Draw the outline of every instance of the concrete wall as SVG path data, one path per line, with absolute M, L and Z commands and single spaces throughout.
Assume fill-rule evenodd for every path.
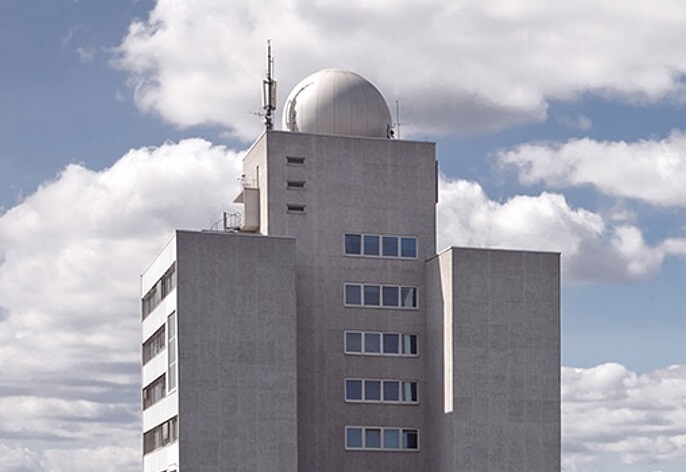
M 245 471 L 266 472 L 295 472 L 297 468 L 296 322 L 295 301 L 294 243 L 293 239 L 219 233 L 204 233 L 177 231 L 179 396 L 180 471 L 205 472 Z
M 245 159 L 246 175 L 256 174 L 255 167 L 260 162 L 260 181 L 266 180 L 264 214 L 269 215 L 262 231 L 296 238 L 298 313 L 298 357 L 299 459 L 301 472 L 367 470 L 422 471 L 426 460 L 423 453 L 424 406 L 424 283 L 424 261 L 435 253 L 435 160 L 433 143 L 304 134 L 273 131 L 263 136 L 260 142 Z M 420 452 L 389 452 L 345 451 L 345 425 L 411 427 L 420 429 Z M 343 307 L 343 287 L 347 281 L 419 286 L 419 308 L 415 310 Z M 415 333 L 419 335 L 419 358 L 344 355 L 343 350 L 344 330 L 358 330 Z M 346 403 L 344 397 L 344 378 L 396 379 L 419 381 L 419 405 Z M 417 236 L 419 241 L 419 256 L 415 261 L 344 256 L 344 232 Z M 303 204 L 306 209 L 304 214 L 287 213 L 286 204 Z M 306 181 L 304 190 L 288 190 L 287 180 Z M 287 165 L 286 156 L 305 157 L 305 166 Z
M 432 471 L 479 472 L 548 472 L 560 469 L 560 386 L 559 254 L 549 253 L 451 248 L 430 261 L 427 275 L 433 298 L 428 315 L 428 341 L 433 347 L 428 365 L 431 391 L 430 410 Z

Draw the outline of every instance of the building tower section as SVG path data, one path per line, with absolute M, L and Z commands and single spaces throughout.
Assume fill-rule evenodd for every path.
M 327 69 L 302 80 L 289 95 L 283 115 L 283 130 L 267 129 L 243 158 L 242 191 L 235 201 L 243 204 L 243 220 L 237 232 L 177 232 L 142 276 L 143 326 L 144 472 L 252 470 L 257 472 L 440 471 L 549 472 L 559 456 L 559 254 L 455 248 L 436 254 L 437 169 L 434 143 L 393 139 L 391 118 L 384 98 L 372 84 L 353 72 Z

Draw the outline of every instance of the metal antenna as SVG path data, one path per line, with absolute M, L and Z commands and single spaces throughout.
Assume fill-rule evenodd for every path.
M 276 108 L 276 82 L 273 78 L 273 59 L 271 53 L 271 40 L 267 40 L 267 61 L 266 76 L 262 83 L 262 108 L 264 111 L 264 115 L 265 127 L 268 131 L 273 129 L 273 115 Z

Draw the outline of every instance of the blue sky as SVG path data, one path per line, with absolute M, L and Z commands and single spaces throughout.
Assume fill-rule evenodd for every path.
M 570 2 L 540 0 L 389 2 L 247 2 L 146 0 L 110 2 L 90 0 L 3 0 L 0 4 L 0 197 L 0 362 L 9 367 L 0 379 L 0 471 L 91 470 L 105 458 L 114 470 L 138 470 L 138 350 L 137 277 L 173 228 L 208 228 L 234 198 L 242 153 L 259 134 L 259 82 L 264 71 L 264 41 L 272 37 L 280 101 L 301 78 L 324 67 L 339 67 L 357 71 L 377 85 L 391 106 L 400 101 L 403 138 L 435 141 L 442 175 L 438 243 L 563 251 L 564 472 L 612 471 L 682 472 L 686 457 L 684 335 L 686 257 L 686 167 L 685 100 L 686 46 L 682 44 L 686 13 L 679 1 L 635 2 Z

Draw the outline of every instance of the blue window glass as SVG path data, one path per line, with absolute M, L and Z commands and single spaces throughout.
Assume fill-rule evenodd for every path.
M 382 236 L 382 255 L 386 257 L 398 257 L 398 238 L 393 236 Z
M 379 236 L 371 235 L 364 235 L 364 254 L 367 255 L 378 256 L 380 253 L 380 240 Z
M 381 381 L 373 380 L 364 380 L 364 399 L 367 401 L 381 401 Z
M 381 448 L 381 430 L 376 428 L 366 428 L 365 431 L 365 448 Z
M 391 428 L 386 428 L 383 432 L 383 437 L 384 441 L 383 444 L 385 449 L 400 449 L 400 433 L 399 429 Z
M 364 305 L 369 306 L 380 306 L 380 286 L 376 285 L 364 285 Z
M 349 379 L 345 381 L 345 396 L 346 400 L 358 401 L 362 401 L 362 380 L 357 380 Z
M 396 286 L 383 286 L 383 306 L 388 307 L 397 307 L 399 302 L 399 288 Z
M 365 353 L 381 353 L 381 337 L 380 333 L 365 333 Z
M 399 387 L 399 381 L 383 381 L 383 400 L 387 402 L 396 402 L 400 400 Z
M 403 444 L 402 442 L 403 449 L 418 449 L 418 435 L 416 430 L 405 430 L 405 428 L 402 432 L 403 438 Z
M 354 284 L 345 284 L 345 305 L 362 305 L 361 290 L 361 286 Z
M 417 238 L 401 238 L 401 257 L 410 258 L 417 258 Z
M 362 428 L 352 427 L 348 427 L 346 430 L 346 448 L 362 448 L 363 445 L 362 440 Z
M 399 354 L 399 334 L 383 334 L 383 354 Z
M 362 333 L 358 332 L 345 332 L 345 352 L 360 353 L 362 352 Z
M 361 244 L 362 238 L 360 234 L 345 234 L 345 253 L 348 254 L 358 255 L 361 254 Z
M 416 287 L 401 287 L 401 306 L 408 308 L 417 308 L 417 291 Z

